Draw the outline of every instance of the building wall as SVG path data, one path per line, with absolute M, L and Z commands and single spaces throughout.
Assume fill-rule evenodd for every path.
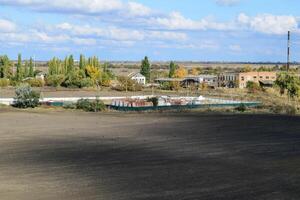
M 257 83 L 259 83 L 259 81 L 275 81 L 277 77 L 277 76 L 276 72 L 249 72 L 245 73 L 240 73 L 238 77 L 239 87 L 240 88 L 246 88 L 247 84 L 247 82 L 251 81 Z
M 132 77 L 131 79 L 135 81 L 140 84 L 145 85 L 146 83 L 146 78 L 144 77 Z
M 239 74 L 237 73 L 223 73 L 218 76 L 218 87 L 232 87 L 232 84 L 236 84 L 238 80 Z

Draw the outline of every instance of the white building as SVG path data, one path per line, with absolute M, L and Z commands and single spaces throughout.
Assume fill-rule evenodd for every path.
M 44 80 L 45 78 L 45 74 L 43 73 L 39 73 L 34 77 L 37 79 Z
M 183 79 L 183 84 L 188 85 L 193 84 L 191 83 L 196 84 L 200 84 L 204 83 L 208 85 L 209 87 L 213 87 L 213 88 L 217 87 L 218 79 L 218 77 L 214 75 L 208 75 L 202 74 L 204 75 L 192 76 L 185 77 L 184 81 Z
M 238 77 L 239 77 L 239 73 L 231 72 L 225 72 L 220 74 L 219 73 L 218 80 L 218 87 L 222 87 L 233 88 L 237 87 Z
M 138 72 L 139 73 L 132 73 L 127 76 L 131 78 L 130 79 L 135 81 L 140 84 L 145 85 L 146 85 L 146 77 L 142 75 L 142 74 Z

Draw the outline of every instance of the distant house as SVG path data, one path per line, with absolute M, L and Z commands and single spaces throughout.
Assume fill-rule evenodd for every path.
M 239 88 L 246 88 L 247 86 L 247 82 L 254 82 L 259 84 L 262 86 L 269 87 L 273 85 L 276 80 L 277 76 L 277 73 L 275 72 L 248 72 L 244 73 L 240 73 L 238 78 Z
M 238 87 L 237 82 L 238 84 L 239 73 L 233 72 L 225 72 L 220 74 L 219 73 L 218 80 L 218 87 L 222 87 L 233 88 Z
M 158 78 L 154 80 L 156 81 L 154 82 L 161 84 L 165 83 L 180 82 L 180 83 L 185 79 L 179 78 Z
M 36 74 L 35 78 L 37 79 L 44 80 L 46 75 L 46 74 L 41 72 L 37 74 Z
M 182 84 L 183 86 L 198 85 L 203 84 L 203 83 L 210 87 L 214 88 L 218 86 L 218 77 L 214 75 L 208 75 L 202 74 L 204 75 L 192 76 L 185 77 L 183 81 L 182 80 Z
M 146 85 L 146 77 L 142 75 L 142 74 L 138 72 L 139 73 L 132 73 L 127 76 L 132 80 L 133 80 L 142 85 Z

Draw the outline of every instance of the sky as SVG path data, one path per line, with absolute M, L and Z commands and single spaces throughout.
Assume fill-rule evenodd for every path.
M 98 56 L 101 60 L 120 61 L 137 61 L 147 56 L 154 61 L 208 61 L 263 62 L 286 62 L 287 31 L 291 31 L 291 60 L 300 62 L 300 1 L 295 0 L 182 0 L 52 0 L 0 0 L 0 56 L 5 54 L 15 60 L 18 53 L 22 53 L 23 58 L 35 57 L 36 60 L 47 60 L 55 56 L 61 58 L 72 53 L 77 58 L 81 53 L 87 56 Z

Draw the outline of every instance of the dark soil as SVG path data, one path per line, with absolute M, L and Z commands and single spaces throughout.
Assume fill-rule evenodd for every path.
M 278 199 L 300 199 L 300 117 L 257 115 L 209 115 L 188 113 L 184 114 L 115 114 L 55 113 L 1 112 L 0 119 L 0 200 L 6 200 L 10 199 L 25 200 L 62 199 L 66 200 L 87 199 L 121 200 L 148 199 L 170 200 L 193 199 L 226 199 L 230 200 L 257 199 L 273 200 Z

